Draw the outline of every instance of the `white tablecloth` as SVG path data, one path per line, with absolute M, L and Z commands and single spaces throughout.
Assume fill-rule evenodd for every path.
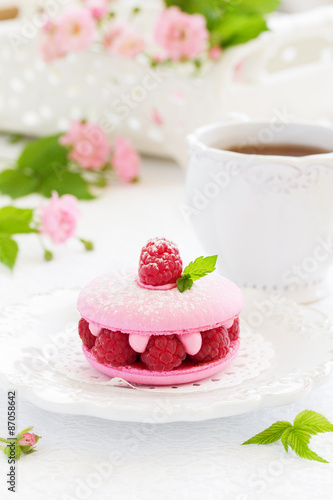
M 213 499 L 233 500 L 290 499 L 331 499 L 333 494 L 333 433 L 314 437 L 311 442 L 312 449 L 332 463 L 324 464 L 303 460 L 290 453 L 286 454 L 281 444 L 241 447 L 240 443 L 278 420 L 292 420 L 298 412 L 307 408 L 320 412 L 333 422 L 333 381 L 309 394 L 303 401 L 285 407 L 269 409 L 235 417 L 196 423 L 176 423 L 151 426 L 138 423 L 111 422 L 95 418 L 54 414 L 42 410 L 23 400 L 18 390 L 17 429 L 34 425 L 36 433 L 44 436 L 38 444 L 38 452 L 30 456 L 26 456 L 17 463 L 17 492 L 15 498 L 24 500 L 109 499 L 132 500 L 169 499 L 180 500 Z M 81 203 L 82 217 L 79 234 L 95 241 L 97 251 L 86 254 L 74 240 L 64 248 L 56 248 L 54 262 L 44 263 L 38 241 L 33 235 L 20 237 L 21 249 L 17 267 L 12 275 L 1 267 L 0 274 L 0 306 L 21 302 L 32 293 L 42 293 L 55 288 L 81 286 L 97 274 L 118 266 L 123 267 L 137 262 L 141 246 L 150 237 L 160 235 L 178 241 L 185 262 L 200 255 L 202 251 L 191 229 L 182 218 L 179 208 L 184 201 L 184 173 L 176 166 L 167 162 L 148 159 L 144 162 L 141 183 L 129 186 L 118 185 L 109 188 L 98 201 Z M 0 455 L 0 499 L 13 498 L 13 494 L 7 491 L 6 476 L 9 467 L 5 456 Z M 5 391 L 0 391 L 0 435 L 5 437 L 7 433 L 7 400 Z M 39 198 L 32 196 L 19 201 L 18 206 L 34 206 L 40 202 Z M 332 316 L 332 297 L 317 305 Z M 1 207 L 11 200 L 0 198 Z

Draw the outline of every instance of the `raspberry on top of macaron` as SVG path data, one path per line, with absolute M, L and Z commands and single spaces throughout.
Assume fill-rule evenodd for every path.
M 155 238 L 148 241 L 141 251 L 139 266 L 139 278 L 142 284 L 157 286 L 175 283 L 182 273 L 183 266 L 178 247 L 173 243 L 163 238 Z
M 177 245 L 163 238 L 153 238 L 141 250 L 138 273 L 129 272 L 119 277 L 116 273 L 100 276 L 87 285 L 80 294 L 78 301 L 78 309 L 82 317 L 79 324 L 79 333 L 82 340 L 84 353 L 88 361 L 97 369 L 112 376 L 120 377 L 130 382 L 160 385 L 191 382 L 210 376 L 220 370 L 236 356 L 239 346 L 239 316 L 243 303 L 242 293 L 234 283 L 214 273 L 217 256 L 200 257 L 184 268 Z

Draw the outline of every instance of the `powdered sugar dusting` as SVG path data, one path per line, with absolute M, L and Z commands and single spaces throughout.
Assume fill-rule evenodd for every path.
M 106 274 L 96 278 L 83 289 L 78 298 L 78 310 L 85 319 L 103 327 L 128 333 L 137 333 L 145 335 L 153 334 L 174 333 L 180 334 L 203 331 L 221 325 L 225 322 L 239 315 L 243 305 L 243 298 L 240 289 L 232 282 L 214 273 L 207 276 L 195 282 L 192 288 L 181 294 L 177 288 L 166 290 L 150 290 L 140 287 L 136 281 L 136 273 L 130 271 L 124 274 Z

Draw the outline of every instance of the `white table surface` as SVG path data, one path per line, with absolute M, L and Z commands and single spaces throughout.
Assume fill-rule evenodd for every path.
M 240 447 L 242 442 L 278 420 L 292 420 L 299 411 L 311 409 L 322 413 L 333 422 L 333 380 L 299 402 L 285 407 L 263 410 L 235 417 L 195 423 L 178 423 L 153 425 L 104 421 L 96 418 L 54 414 L 42 410 L 23 400 L 18 390 L 17 429 L 34 425 L 36 433 L 44 437 L 38 444 L 38 452 L 17 462 L 17 491 L 15 496 L 7 491 L 6 482 L 8 464 L 5 456 L 0 455 L 0 499 L 14 498 L 22 500 L 111 499 L 129 500 L 172 499 L 176 500 L 217 499 L 230 500 L 293 499 L 330 499 L 333 495 L 333 433 L 314 437 L 311 442 L 312 449 L 332 463 L 324 464 L 302 460 L 291 453 L 286 454 L 281 444 Z M 97 274 L 117 266 L 123 267 L 137 262 L 141 246 L 150 237 L 160 235 L 174 240 L 179 244 L 184 261 L 197 257 L 202 251 L 191 229 L 181 216 L 179 207 L 184 201 L 184 173 L 172 163 L 147 158 L 144 162 L 141 183 L 129 186 L 119 185 L 110 187 L 97 201 L 81 203 L 82 217 L 79 234 L 95 241 L 96 252 L 84 253 L 77 242 L 70 242 L 66 248 L 57 248 L 54 262 L 44 263 L 40 246 L 33 235 L 19 237 L 22 249 L 13 275 L 1 267 L 0 274 L 0 305 L 4 306 L 24 301 L 30 294 L 46 292 L 55 288 L 81 286 Z M 0 390 L 0 436 L 7 437 L 7 406 L 6 391 Z M 333 297 L 329 298 L 316 306 L 329 313 L 333 321 Z M 31 196 L 17 202 L 18 206 L 36 206 L 40 201 L 39 197 Z M 0 206 L 6 205 L 11 200 L 1 197 Z

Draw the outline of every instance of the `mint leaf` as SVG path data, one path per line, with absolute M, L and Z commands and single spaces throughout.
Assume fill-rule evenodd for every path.
M 81 173 L 71 172 L 67 170 L 59 171 L 55 170 L 42 180 L 41 181 L 38 191 L 46 197 L 51 197 L 53 191 L 57 191 L 60 196 L 64 194 L 71 194 L 82 200 L 90 200 L 95 197 L 90 192 L 88 182 L 82 177 Z
M 31 228 L 31 224 L 33 220 L 33 209 L 24 209 L 16 208 L 12 206 L 8 206 L 0 209 L 0 233 L 8 235 L 37 232 L 35 229 Z
M 57 135 L 45 137 L 31 142 L 26 145 L 17 161 L 18 168 L 31 170 L 35 172 L 43 174 L 44 169 L 53 165 L 53 164 L 68 165 L 67 149 L 59 143 L 60 134 Z
M 9 268 L 13 269 L 17 258 L 18 250 L 18 246 L 15 240 L 13 240 L 9 235 L 0 234 L 0 262 Z
M 265 430 L 243 443 L 243 445 L 254 444 L 269 444 L 278 441 L 286 430 L 292 427 L 291 423 L 284 421 L 278 421 Z
M 214 272 L 217 259 L 217 255 L 214 256 L 206 257 L 201 256 L 194 261 L 189 264 L 183 271 L 183 275 L 190 275 L 193 281 L 205 276 L 209 273 Z
M 201 278 L 214 271 L 217 259 L 217 255 L 213 256 L 207 257 L 198 257 L 195 261 L 191 262 L 184 270 L 181 276 L 177 281 L 177 286 L 178 290 L 182 293 L 186 290 L 190 289 L 195 281 Z
M 16 169 L 8 169 L 0 172 L 0 191 L 2 194 L 10 196 L 13 199 L 15 199 L 26 196 L 36 191 L 39 181 L 37 177 L 32 175 Z
M 177 280 L 177 284 L 178 290 L 182 293 L 186 290 L 191 288 L 193 284 L 193 281 L 189 275 L 184 275 L 186 276 L 183 276 Z
M 294 426 L 300 427 L 304 429 L 308 429 L 311 434 L 314 434 L 328 432 L 333 432 L 333 425 L 322 415 L 314 411 L 304 410 L 303 412 L 299 413 L 296 417 L 294 421 Z

